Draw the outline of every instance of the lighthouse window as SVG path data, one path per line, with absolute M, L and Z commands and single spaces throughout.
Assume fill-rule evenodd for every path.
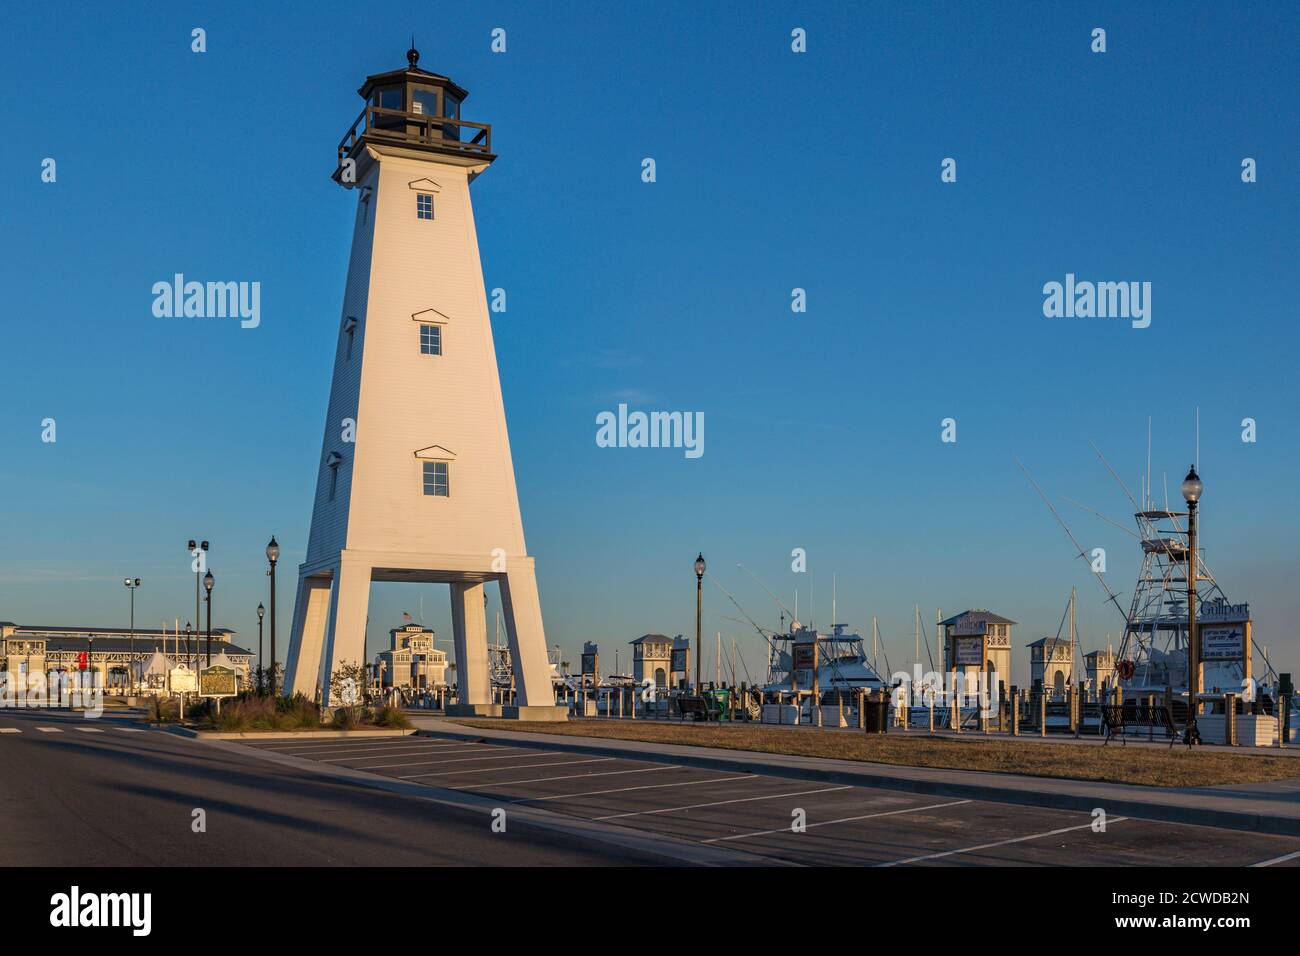
M 403 89 L 399 87 L 391 87 L 375 90 L 372 94 L 372 106 L 379 109 L 399 112 L 403 111 Z M 372 123 L 373 127 L 380 130 L 400 130 L 404 128 L 404 122 L 401 117 L 381 113 L 373 116 Z
M 442 355 L 441 345 L 440 326 L 423 324 L 420 327 L 420 348 L 421 354 L 430 355 Z
M 449 465 L 445 462 L 423 462 L 423 488 L 425 496 L 449 496 Z
M 421 115 L 438 116 L 437 99 L 437 92 L 432 90 L 418 90 L 412 90 L 412 112 Z
M 459 120 L 460 116 L 460 101 L 450 95 L 445 95 L 445 102 L 444 115 L 449 118 L 455 120 Z M 460 126 L 447 124 L 444 128 L 444 136 L 448 139 L 460 140 Z
M 426 220 L 432 220 L 434 217 L 433 202 L 433 195 L 428 193 L 417 193 L 417 215 L 419 219 Z
M 338 470 L 343 458 L 336 452 L 331 452 L 327 459 L 326 464 L 330 472 L 330 481 L 328 497 L 331 501 L 335 499 L 337 488 Z

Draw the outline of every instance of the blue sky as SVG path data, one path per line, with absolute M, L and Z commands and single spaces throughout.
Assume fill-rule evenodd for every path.
M 15 7 L 0 42 L 8 192 L 0 250 L 6 294 L 0 469 L 0 620 L 99 626 L 126 621 L 125 574 L 142 576 L 136 620 L 154 624 L 193 614 L 186 539 L 211 539 L 218 622 L 256 641 L 255 605 L 266 597 L 262 547 L 273 532 L 282 543 L 280 646 L 287 644 L 296 567 L 305 550 L 355 198 L 330 181 L 336 143 L 361 107 L 355 91 L 365 75 L 399 67 L 413 31 L 422 63 L 470 89 L 463 117 L 491 123 L 499 161 L 472 187 L 487 288 L 506 288 L 510 311 L 493 319 L 528 545 L 537 558 L 548 639 L 573 655 L 583 640 L 600 640 L 606 659 L 639 633 L 691 631 L 696 551 L 753 616 L 775 626 L 777 609 L 736 563 L 828 624 L 834 572 L 840 619 L 868 631 L 874 613 L 897 658 L 909 658 L 912 612 L 988 607 L 1019 621 L 1017 644 L 1054 632 L 1071 586 L 1079 586 L 1082 638 L 1094 648 L 1123 625 L 1012 461 L 1018 454 L 1056 501 L 1067 494 L 1129 524 L 1127 500 L 1088 446 L 1094 440 L 1135 488 L 1153 417 L 1155 482 L 1176 486 L 1194 451 L 1194 407 L 1199 404 L 1206 556 L 1230 597 L 1252 602 L 1258 636 L 1284 670 L 1300 664 L 1294 572 L 1297 379 L 1298 8 L 1294 3 L 848 4 L 369 4 L 145 4 L 106 7 L 53 3 Z M 262 325 L 153 317 L 150 286 L 174 275 L 262 283 Z M 704 412 L 707 453 L 596 447 L 594 416 L 618 406 Z M 1041 286 L 1070 272 L 1082 279 L 1152 282 L 1152 323 L 1043 317 Z M 445 589 L 376 586 L 369 629 L 372 654 L 407 609 L 449 636 Z M 1111 582 L 1127 604 L 1138 565 L 1131 537 L 1066 504 L 1062 511 L 1086 547 L 1107 547 Z M 704 630 L 736 637 L 756 677 L 763 646 L 718 589 L 708 590 Z M 1107 29 L 1107 53 L 1089 52 L 1092 28 Z M 942 418 L 957 419 L 957 443 L 939 442 Z M 792 28 L 807 29 L 808 53 L 790 52 Z M 791 549 L 807 549 L 808 573 L 791 573 Z M 1258 161 L 1258 183 L 1241 183 L 1242 158 Z M 207 29 L 207 53 L 190 52 L 192 28 Z M 807 289 L 807 313 L 790 312 L 792 288 Z M 957 159 L 957 183 L 939 182 L 944 157 Z M 57 183 L 41 182 L 42 158 L 57 159 Z M 494 27 L 507 30 L 507 53 L 489 51 Z M 1258 442 L 1240 441 L 1245 416 L 1258 420 Z M 45 417 L 57 419 L 58 443 L 40 442 Z M 640 181 L 645 156 L 657 160 L 657 183 Z

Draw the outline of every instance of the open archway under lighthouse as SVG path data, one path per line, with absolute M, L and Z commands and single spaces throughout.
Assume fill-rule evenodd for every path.
M 294 635 L 286 668 L 287 690 L 312 696 L 317 688 L 328 689 L 332 672 L 344 664 L 368 663 L 365 638 L 372 582 L 443 584 L 449 585 L 456 689 L 455 703 L 447 705 L 449 715 L 498 715 L 562 719 L 563 711 L 555 707 L 545 640 L 530 640 L 527 635 L 540 633 L 542 624 L 531 559 L 519 559 L 521 565 L 508 572 L 473 570 L 473 560 L 455 559 L 464 566 L 458 570 L 434 570 L 397 566 L 391 554 L 386 564 L 370 564 L 382 556 L 346 554 L 339 566 L 301 573 L 295 613 Z M 501 617 L 514 674 L 517 704 L 502 706 L 494 703 L 491 684 L 486 592 L 493 581 L 498 585 Z M 440 565 L 454 562 L 446 555 Z

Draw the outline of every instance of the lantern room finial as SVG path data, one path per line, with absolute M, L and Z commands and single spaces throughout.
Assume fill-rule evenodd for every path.
M 407 52 L 407 58 L 410 69 L 415 69 L 419 59 L 419 52 L 415 49 L 413 33 L 412 35 L 411 40 L 411 47 Z

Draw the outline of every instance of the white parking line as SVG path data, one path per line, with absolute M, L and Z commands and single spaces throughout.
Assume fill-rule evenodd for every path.
M 0 733 L 21 733 L 21 729 L 12 727 L 0 727 Z
M 506 754 L 495 754 L 488 756 L 467 757 L 433 760 L 411 761 L 370 766 L 366 767 L 352 767 L 348 769 L 368 770 L 423 765 L 434 765 L 461 762 L 475 762 L 491 760 L 512 759 L 517 759 L 525 755 L 513 752 Z M 566 755 L 559 752 L 538 754 L 536 755 L 549 757 Z
M 975 846 L 919 856 L 878 865 L 884 867 L 901 865 L 983 850 L 1084 829 L 1091 828 L 1093 823 L 1089 822 L 1080 825 L 1056 829 L 1039 833 L 992 842 Z M 1114 823 L 1122 822 L 1129 818 L 1119 817 L 1108 817 L 1106 821 L 1108 825 Z
M 608 762 L 616 758 L 594 758 L 590 759 L 544 764 L 527 764 L 509 767 L 491 768 L 472 770 L 456 770 L 410 775 L 397 775 L 397 779 L 414 779 L 423 777 L 492 772 L 498 772 L 505 770 L 526 769 L 536 767 L 553 767 L 574 764 L 580 764 L 596 762 Z
M 1250 865 L 1251 868 L 1271 866 L 1280 863 L 1289 861 L 1300 857 L 1300 850 L 1281 856 L 1255 863 Z
M 62 732 L 62 728 L 54 727 L 37 727 L 36 729 L 41 732 L 46 733 L 58 733 Z
M 392 754 L 416 752 L 440 752 L 458 749 L 494 749 L 479 745 L 443 745 L 411 744 L 405 745 L 388 744 L 379 746 L 358 747 L 354 746 L 350 747 L 311 748 L 302 750 L 296 748 L 282 750 L 278 749 L 274 751 L 288 755 L 321 758 L 327 755 L 334 756 L 342 754 L 352 754 L 356 756 Z
M 533 798 L 519 798 L 510 802 L 514 803 L 537 802 L 561 799 L 573 799 L 589 796 L 653 789 L 679 787 L 732 781 L 755 780 L 760 778 L 751 774 L 738 776 L 706 779 L 654 785 L 648 785 L 583 792 L 574 794 L 567 793 Z M 680 769 L 680 765 L 667 765 L 644 770 L 611 772 L 615 773 L 650 772 L 655 770 Z M 607 774 L 578 775 L 581 776 L 602 776 Z M 567 778 L 541 778 L 544 779 L 569 779 Z
M 969 803 L 971 800 L 959 800 L 952 802 L 881 812 L 814 823 L 806 824 L 806 829 L 861 820 L 943 808 Z M 793 832 L 789 826 L 781 828 L 709 839 L 700 842 L 707 843 L 723 842 L 773 834 Z
M 599 821 L 644 815 L 650 815 L 667 813 L 732 804 L 806 795 L 847 790 L 853 787 L 844 785 L 811 790 L 717 801 L 684 806 L 622 813 L 594 817 L 590 819 Z
M 320 739 L 296 740 L 280 739 L 274 742 L 254 744 L 258 749 L 274 752 L 327 752 L 333 750 L 354 750 L 430 743 L 428 739 L 405 737 L 386 737 L 367 740 L 359 740 L 352 738 L 337 739 L 326 741 Z
M 315 759 L 321 762 L 342 762 L 352 760 L 389 759 L 393 757 L 400 757 L 429 754 L 436 755 L 455 753 L 497 753 L 503 750 L 514 752 L 519 748 L 504 747 L 487 750 L 483 748 L 468 748 L 421 750 L 410 750 L 372 754 L 353 754 L 342 757 L 331 757 L 327 758 L 311 757 L 307 759 Z
M 573 774 L 551 777 L 533 778 L 509 781 L 495 781 L 490 783 L 465 785 L 451 784 L 447 785 L 447 789 L 460 790 L 469 790 L 487 787 L 501 787 L 522 784 L 529 784 L 562 780 L 642 773 L 652 772 L 664 769 L 676 769 L 677 765 L 661 767 L 654 767 L 604 772 Z M 538 800 L 552 799 L 553 798 L 532 798 Z M 511 802 L 528 802 L 524 800 L 516 800 Z M 563 793 L 560 797 L 571 796 Z

